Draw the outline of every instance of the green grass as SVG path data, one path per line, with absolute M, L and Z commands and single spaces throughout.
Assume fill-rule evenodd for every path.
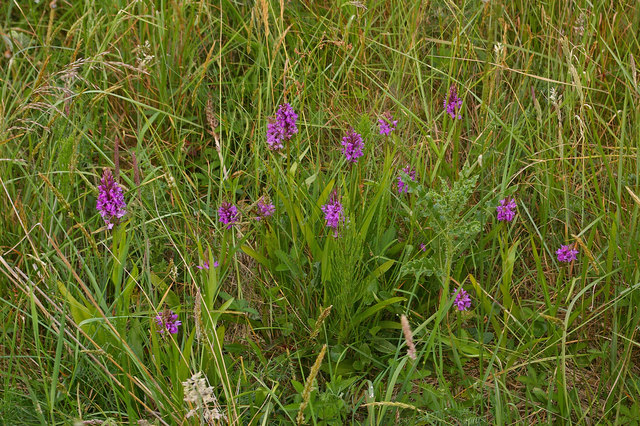
M 423 424 L 638 424 L 640 420 L 640 338 L 640 125 L 640 8 L 636 2 L 510 1 L 233 2 L 141 0 L 46 2 L 8 0 L 0 9 L 0 206 L 0 424 L 108 424 L 204 424 L 217 409 L 226 424 Z M 128 214 L 110 231 L 95 208 L 102 168 L 113 170 L 124 189 Z M 266 148 L 266 126 L 279 105 L 288 101 L 298 113 L 298 132 L 279 153 Z M 185 381 L 200 371 L 216 400 L 207 404 L 185 401 Z M 339 144 L 349 127 L 363 135 L 365 152 L 356 164 L 346 163 Z M 334 238 L 321 209 L 334 191 L 344 205 L 345 219 Z M 175 311 L 183 322 L 177 335 L 157 334 L 154 318 L 166 308 Z M 452 120 L 441 107 L 452 84 L 463 98 L 462 119 Z M 224 200 L 239 206 L 241 222 L 227 230 L 216 213 Z M 497 222 L 495 207 L 505 197 L 514 197 L 518 206 L 514 222 Z M 399 319 L 403 313 L 409 318 L 418 357 L 409 358 Z M 379 134 L 377 119 L 388 110 L 400 122 L 389 138 Z M 457 312 L 450 293 L 461 286 L 472 296 L 471 310 Z M 555 252 L 562 244 L 574 244 L 580 252 L 572 264 L 558 263 Z M 396 185 L 405 165 L 418 171 L 408 193 L 398 193 Z M 260 196 L 273 201 L 276 213 L 266 220 L 254 221 Z M 195 267 L 208 260 L 221 266 L 204 271 Z

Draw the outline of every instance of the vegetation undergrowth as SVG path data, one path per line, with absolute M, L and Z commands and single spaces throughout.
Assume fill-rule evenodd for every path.
M 0 235 L 0 424 L 366 424 L 637 424 L 640 420 L 640 309 L 640 80 L 638 76 L 640 5 L 635 1 L 612 2 L 466 0 L 337 2 L 193 0 L 6 1 L 0 4 Z

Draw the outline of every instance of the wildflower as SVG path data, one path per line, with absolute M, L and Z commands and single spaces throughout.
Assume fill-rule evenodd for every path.
M 184 398 L 184 402 L 199 403 L 204 396 L 206 398 L 213 394 L 213 387 L 207 386 L 206 378 L 202 378 L 202 372 L 198 372 L 184 382 L 182 382 L 183 388 Z
M 341 143 L 344 147 L 342 151 L 348 161 L 351 162 L 356 163 L 359 157 L 363 156 L 363 151 L 364 145 L 361 134 L 356 133 L 352 128 L 343 139 Z
M 278 150 L 283 148 L 282 140 L 283 138 L 281 129 L 276 121 L 269 121 L 267 125 L 267 142 L 269 149 L 274 150 Z
M 117 222 L 121 218 L 126 214 L 126 206 L 122 189 L 114 179 L 110 169 L 104 169 L 101 183 L 98 187 L 99 194 L 98 197 L 96 207 L 106 224 L 108 229 L 112 229 L 114 225 L 113 221 Z
M 177 319 L 178 315 L 173 312 L 174 311 L 166 310 L 161 313 L 155 318 L 158 329 L 157 331 L 162 334 L 166 331 L 172 334 L 178 334 L 178 328 L 182 323 Z
M 207 386 L 207 382 L 206 378 L 202 377 L 202 372 L 198 372 L 184 382 L 182 382 L 183 387 L 184 401 L 195 405 L 195 408 L 190 410 L 186 415 L 187 419 L 201 412 L 201 419 L 204 420 L 204 424 L 222 424 L 216 421 L 227 419 L 219 406 L 217 399 L 214 394 L 214 388 L 211 386 Z
M 424 243 L 420 243 L 420 249 L 421 251 L 426 252 L 426 245 Z
M 513 220 L 515 216 L 515 212 L 516 204 L 514 199 L 505 198 L 499 201 L 500 205 L 496 207 L 497 211 L 497 217 L 498 221 L 505 221 L 509 222 Z
M 378 119 L 379 127 L 379 134 L 388 136 L 391 132 L 395 130 L 398 120 L 393 120 L 391 113 L 387 112 L 381 116 L 383 118 Z
M 556 251 L 557 258 L 559 262 L 569 263 L 577 259 L 578 250 L 574 249 L 571 245 L 562 245 L 561 248 Z
M 226 225 L 229 230 L 236 222 L 239 216 L 237 207 L 231 203 L 223 202 L 220 208 L 218 209 L 219 221 Z
M 297 126 L 296 124 L 298 116 L 293 109 L 287 102 L 279 107 L 276 117 L 280 125 L 283 130 L 283 134 L 285 139 L 289 139 L 298 132 Z
M 343 207 L 337 198 L 336 192 L 334 191 L 331 196 L 329 202 L 321 207 L 321 209 L 325 215 L 326 226 L 334 229 L 334 236 L 337 237 L 338 235 L 337 229 L 340 223 L 344 221 Z
M 464 289 L 460 288 L 452 293 L 455 298 L 454 304 L 459 311 L 464 311 L 471 307 L 471 300 L 469 295 Z
M 173 282 L 177 281 L 178 275 L 178 269 L 177 265 L 173 264 L 173 263 L 172 259 L 170 265 L 174 265 L 170 267 L 169 275 Z
M 296 124 L 298 116 L 288 102 L 279 106 L 279 107 L 274 118 L 270 119 L 267 125 L 267 144 L 271 150 L 278 150 L 283 148 L 283 141 L 289 140 L 292 136 L 298 132 L 297 126 Z
M 446 111 L 452 119 L 456 118 L 461 119 L 461 115 L 458 112 L 462 105 L 462 99 L 459 98 L 457 94 L 457 90 L 454 85 L 450 86 L 448 97 L 444 101 L 444 107 Z
M 397 188 L 399 193 L 406 193 L 408 190 L 408 185 L 402 180 L 402 176 L 398 176 Z M 407 165 L 404 169 L 403 167 L 403 172 L 407 174 L 411 180 L 411 181 L 415 181 L 416 179 L 416 171 L 412 169 L 408 166 Z
M 259 221 L 264 218 L 271 216 L 275 211 L 275 205 L 271 203 L 265 203 L 262 199 L 257 202 L 258 214 L 258 215 L 255 219 Z
M 210 266 L 208 261 L 204 261 L 203 265 L 202 266 L 198 265 L 195 267 L 201 270 L 204 269 L 209 270 Z M 219 266 L 219 262 L 214 260 L 213 267 L 216 268 Z

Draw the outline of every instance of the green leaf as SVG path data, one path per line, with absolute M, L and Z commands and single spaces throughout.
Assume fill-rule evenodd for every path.
M 368 278 L 369 279 L 376 279 L 378 278 L 388 270 L 395 262 L 395 260 L 391 259 L 385 262 L 373 271 L 371 273 Z
M 65 298 L 69 304 L 72 316 L 77 324 L 80 324 L 81 322 L 94 317 L 89 309 L 72 296 L 68 291 L 65 285 L 60 281 L 58 281 L 57 284 L 59 290 Z
M 437 273 L 438 269 L 435 262 L 432 258 L 428 257 L 423 257 L 418 259 L 407 262 L 402 266 L 401 271 L 402 276 L 411 274 L 415 276 L 419 279 L 423 275 L 431 276 Z
M 269 265 L 269 261 L 266 257 L 254 250 L 250 247 L 247 245 L 241 245 L 241 250 L 259 263 L 263 266 L 268 267 Z
M 406 298 L 402 297 L 393 297 L 386 300 L 381 301 L 367 309 L 363 312 L 353 317 L 352 322 L 352 327 L 354 327 L 362 321 L 388 306 L 406 300 Z
M 126 230 L 129 221 L 116 225 L 113 235 L 113 249 L 114 261 L 111 279 L 115 287 L 115 294 L 119 295 L 121 291 L 122 279 L 126 262 L 127 255 L 128 253 L 129 241 Z

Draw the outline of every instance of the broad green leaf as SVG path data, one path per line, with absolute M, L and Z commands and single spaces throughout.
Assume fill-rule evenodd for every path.
M 378 302 L 377 304 L 370 307 L 363 312 L 355 316 L 352 321 L 352 326 L 354 327 L 361 322 L 367 318 L 373 315 L 379 311 L 392 304 L 400 302 L 407 299 L 403 297 L 392 297 L 392 298 Z

